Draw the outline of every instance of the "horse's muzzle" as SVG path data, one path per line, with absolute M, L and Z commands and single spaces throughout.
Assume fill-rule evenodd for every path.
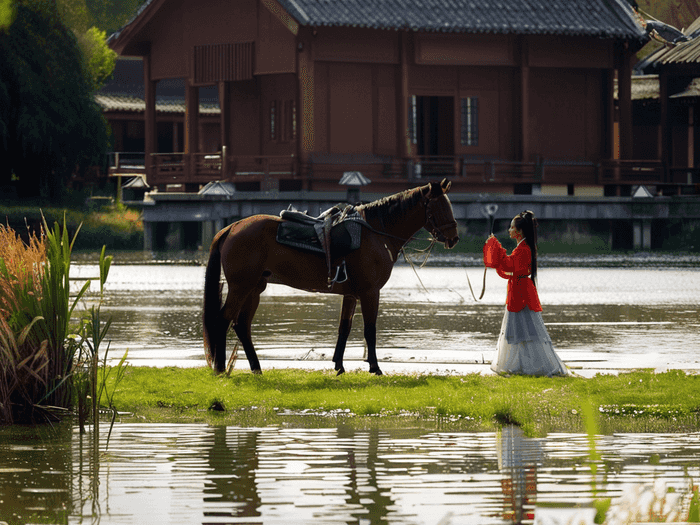
M 446 239 L 444 243 L 445 248 L 450 249 L 451 249 L 457 244 L 459 240 L 458 236 L 453 237 L 455 238 L 450 239 Z
M 456 232 L 457 229 L 455 224 L 454 233 L 452 236 L 450 231 L 446 234 L 441 231 L 437 228 L 431 232 L 433 237 L 439 242 L 444 244 L 446 249 L 451 249 L 459 242 L 459 237 Z

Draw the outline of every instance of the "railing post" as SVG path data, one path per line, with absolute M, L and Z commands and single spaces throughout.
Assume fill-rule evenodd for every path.
M 223 145 L 221 150 L 220 169 L 220 180 L 224 180 L 228 179 L 228 173 L 227 150 L 227 146 Z

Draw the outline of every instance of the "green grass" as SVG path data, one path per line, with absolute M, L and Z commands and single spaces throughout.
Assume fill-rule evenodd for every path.
M 502 424 L 519 424 L 528 435 L 544 435 L 550 432 L 586 432 L 585 410 L 591 405 L 598 419 L 598 428 L 601 433 L 626 432 L 684 432 L 700 430 L 700 377 L 675 371 L 659 374 L 643 371 L 619 375 L 600 375 L 593 378 L 552 378 L 483 376 L 476 374 L 457 376 L 411 375 L 398 374 L 376 377 L 364 372 L 354 372 L 338 377 L 331 371 L 270 370 L 259 376 L 246 371 L 234 371 L 230 377 L 216 376 L 207 368 L 164 368 L 130 367 L 116 390 L 113 402 L 119 411 L 130 413 L 123 418 L 154 422 L 203 422 L 214 424 L 257 426 L 284 424 L 307 426 L 334 426 L 340 423 L 358 427 L 424 426 L 430 428 L 476 431 L 490 431 Z M 225 410 L 209 410 L 215 404 Z
M 42 213 L 49 225 L 55 222 L 63 223 L 64 219 L 71 239 L 80 226 L 80 234 L 76 240 L 75 250 L 99 249 L 105 245 L 109 251 L 117 250 L 142 249 L 143 243 L 143 225 L 139 212 L 118 206 L 111 206 L 99 210 L 89 211 L 83 209 L 45 208 L 34 206 L 4 206 L 0 204 L 0 222 L 9 224 L 15 231 L 23 235 L 25 234 L 27 225 L 37 233 L 42 223 Z

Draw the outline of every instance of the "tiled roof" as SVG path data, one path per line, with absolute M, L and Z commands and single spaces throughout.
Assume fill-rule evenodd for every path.
M 280 0 L 280 4 L 301 24 L 311 26 L 353 26 L 389 29 L 407 29 L 420 31 L 519 34 L 554 34 L 628 38 L 633 39 L 643 38 L 644 33 L 635 21 L 631 7 L 627 0 L 512 0 Z
M 282 7 L 303 26 L 367 27 L 366 28 L 444 32 L 519 34 L 551 34 L 646 40 L 646 34 L 636 20 L 628 0 L 278 0 Z M 121 32 L 143 14 L 154 0 L 147 0 L 124 27 L 110 36 L 110 41 L 118 39 Z
M 103 112 L 145 112 L 145 102 L 142 98 L 129 94 L 122 94 L 112 93 L 106 94 L 98 92 L 95 96 L 96 103 L 102 108 Z M 156 112 L 161 113 L 185 113 L 185 103 L 184 98 L 175 98 L 171 99 L 156 99 Z M 206 103 L 200 103 L 199 110 L 201 114 L 210 115 L 217 115 L 221 113 L 218 104 Z
M 660 96 L 659 75 L 653 74 L 648 75 L 634 75 L 631 77 L 632 81 L 631 88 L 631 98 L 636 101 L 645 100 L 659 100 Z M 695 78 L 686 86 L 684 90 L 674 95 L 669 96 L 673 99 L 678 99 L 700 97 L 700 78 Z M 618 99 L 618 83 L 616 78 L 614 84 L 614 98 Z
M 632 75 L 631 92 L 631 96 L 632 100 L 659 99 L 659 79 L 658 75 Z M 618 100 L 618 82 L 616 78 L 614 81 L 614 98 Z

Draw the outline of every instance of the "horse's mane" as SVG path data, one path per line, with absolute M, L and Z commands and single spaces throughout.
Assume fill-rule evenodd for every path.
M 408 211 L 412 209 L 423 199 L 426 186 L 408 190 L 356 207 L 364 213 L 365 217 L 368 222 L 379 221 L 382 227 L 391 227 L 402 219 Z

